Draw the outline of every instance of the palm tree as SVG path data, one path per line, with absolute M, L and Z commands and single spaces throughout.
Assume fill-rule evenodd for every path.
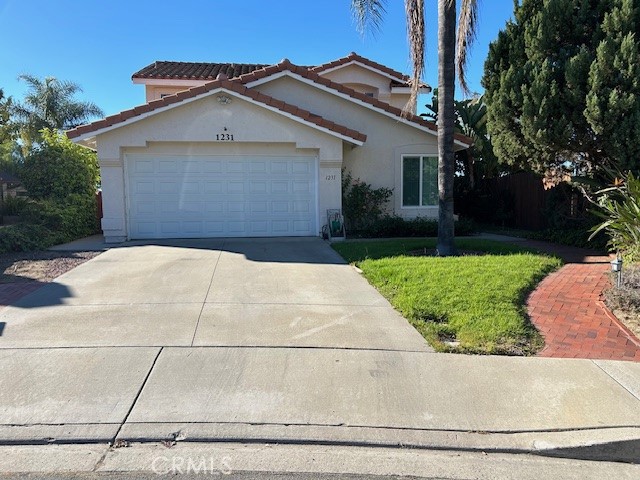
M 32 75 L 24 74 L 17 77 L 28 84 L 28 91 L 22 103 L 14 105 L 14 112 L 21 124 L 22 136 L 25 144 L 29 145 L 39 140 L 39 131 L 45 128 L 60 130 L 73 128 L 95 117 L 104 116 L 103 111 L 93 103 L 74 100 L 74 96 L 82 91 L 81 87 L 73 82 L 59 80 L 53 77 L 48 77 L 41 79 Z
M 487 107 L 484 101 L 484 95 L 455 102 L 458 120 L 457 131 L 473 140 L 473 147 L 458 153 L 459 157 L 465 159 L 467 166 L 466 170 L 470 188 L 474 189 L 475 181 L 498 176 L 501 170 L 499 160 L 494 153 L 490 137 L 487 130 Z
M 456 67 L 462 89 L 466 95 L 469 91 L 465 75 L 468 57 L 467 51 L 475 39 L 477 20 L 477 0 L 461 0 L 461 4 L 456 37 L 456 0 L 438 0 L 438 101 L 440 112 L 438 116 L 438 179 L 439 201 L 438 239 L 437 248 L 439 255 L 446 256 L 456 254 L 454 239 L 453 187 L 455 171 L 454 134 L 456 119 L 454 100 Z M 413 72 L 410 83 L 412 88 L 411 99 L 405 108 L 405 112 L 414 112 L 416 105 L 420 83 L 424 69 L 425 37 L 424 0 L 405 0 L 407 28 Z M 364 32 L 368 27 L 379 28 L 381 20 L 385 12 L 385 0 L 352 0 L 351 7 L 360 31 Z

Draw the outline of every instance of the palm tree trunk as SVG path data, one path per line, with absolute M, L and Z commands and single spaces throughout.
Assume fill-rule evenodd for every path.
M 454 101 L 455 79 L 456 20 L 456 0 L 438 0 L 438 50 L 439 54 L 438 91 L 439 114 L 438 119 L 438 179 L 439 201 L 438 239 L 437 246 L 438 254 L 442 256 L 456 255 L 456 251 L 454 243 L 454 212 L 453 187 L 455 171 L 454 140 L 455 116 Z

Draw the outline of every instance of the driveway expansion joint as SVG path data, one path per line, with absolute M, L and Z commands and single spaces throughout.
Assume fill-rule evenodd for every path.
M 118 429 L 112 439 L 112 443 L 116 441 L 120 432 L 127 421 L 148 381 L 149 378 L 164 348 L 165 347 L 160 347 L 140 387 L 137 392 L 135 397 L 130 406 L 130 407 Z
M 598 369 L 602 371 L 605 375 L 613 380 L 617 384 L 626 391 L 634 398 L 640 402 L 640 391 L 634 391 L 616 378 L 609 372 L 605 369 L 596 361 L 592 359 L 592 363 L 598 367 Z
M 198 317 L 190 345 L 193 346 L 194 344 L 200 323 L 201 317 L 207 302 L 206 301 L 214 281 L 215 275 L 223 250 L 225 243 L 224 239 L 220 247 L 209 283 L 207 290 L 205 293 L 201 308 Z

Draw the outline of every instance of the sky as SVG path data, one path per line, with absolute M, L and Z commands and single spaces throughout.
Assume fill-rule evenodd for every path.
M 377 33 L 362 36 L 356 30 L 347 0 L 296 1 L 291 0 L 180 0 L 171 2 L 142 0 L 0 0 L 0 87 L 5 94 L 20 100 L 26 91 L 25 83 L 17 80 L 18 75 L 26 73 L 41 77 L 50 76 L 78 83 L 84 91 L 77 98 L 95 102 L 108 115 L 144 103 L 144 86 L 131 83 L 132 73 L 157 60 L 252 63 L 276 63 L 285 58 L 299 65 L 317 65 L 345 56 L 352 51 L 402 72 L 410 73 L 410 68 L 403 0 L 388 0 L 383 24 Z M 513 0 L 480 0 L 480 25 L 477 41 L 472 51 L 468 74 L 471 90 L 482 93 L 480 81 L 489 45 L 512 16 Z M 424 80 L 432 86 L 437 85 L 437 0 L 426 0 L 427 53 Z

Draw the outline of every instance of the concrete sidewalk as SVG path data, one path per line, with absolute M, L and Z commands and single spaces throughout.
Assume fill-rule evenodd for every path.
M 141 442 L 171 440 L 206 442 L 220 441 L 394 446 L 503 452 L 532 452 L 574 458 L 596 458 L 640 463 L 640 364 L 624 362 L 533 358 L 476 357 L 419 352 L 314 348 L 212 347 L 112 348 L 5 349 L 1 351 L 0 392 L 0 438 L 4 444 L 72 443 L 107 443 L 118 439 Z
M 93 468 L 117 451 L 106 444 L 175 442 L 179 445 L 216 442 L 303 444 L 352 447 L 440 449 L 500 453 L 532 453 L 577 459 L 585 458 L 640 463 L 640 363 L 606 361 L 452 355 L 436 354 L 368 283 L 321 241 L 233 241 L 128 246 L 112 249 L 68 273 L 2 312 L 0 323 L 6 323 L 0 342 L 0 446 L 26 449 L 45 444 L 81 444 L 96 449 Z

